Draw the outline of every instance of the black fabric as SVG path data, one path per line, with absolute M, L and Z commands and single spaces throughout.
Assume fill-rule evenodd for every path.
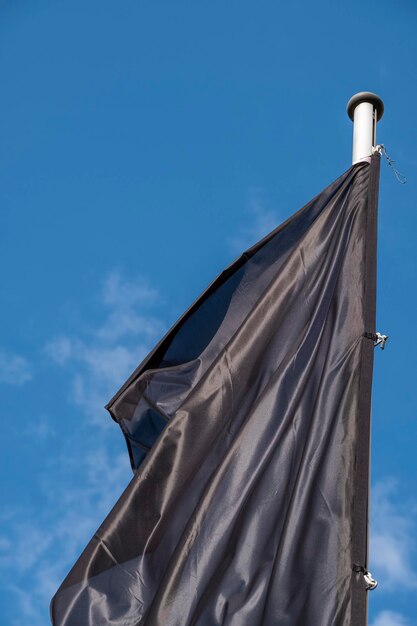
M 355 563 L 366 566 L 369 441 L 369 411 L 373 346 L 363 333 L 374 332 L 375 292 L 375 184 L 379 162 L 376 156 L 371 163 L 358 163 L 280 227 L 247 252 L 222 273 L 182 317 L 109 403 L 109 411 L 125 433 L 135 474 L 132 481 L 68 575 L 51 603 L 53 626 L 238 626 L 283 625 L 318 626 L 366 624 L 366 591 L 362 576 L 352 570 Z

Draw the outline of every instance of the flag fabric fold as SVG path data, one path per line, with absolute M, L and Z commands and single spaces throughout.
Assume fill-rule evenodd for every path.
M 126 437 L 134 473 L 132 481 L 71 570 L 52 601 L 51 610 L 53 626 L 343 626 L 366 625 L 366 587 L 358 567 L 367 567 L 367 537 L 370 405 L 374 344 L 364 333 L 375 333 L 376 221 L 379 156 L 355 165 L 292 217 L 240 257 L 218 277 L 180 319 L 121 388 L 107 407 Z

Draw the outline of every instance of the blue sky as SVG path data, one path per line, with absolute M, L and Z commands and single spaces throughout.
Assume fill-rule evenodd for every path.
M 417 624 L 416 363 L 415 355 L 417 211 L 415 136 L 417 87 L 415 79 L 417 7 L 413 1 L 362 0 L 283 3 L 273 0 L 189 2 L 82 0 L 0 0 L 0 163 L 1 167 L 0 264 L 2 297 L 0 351 L 1 445 L 0 582 L 2 624 L 9 626 L 47 626 L 49 598 L 131 477 L 123 436 L 102 407 L 146 353 L 189 304 L 237 254 L 308 201 L 350 165 L 352 127 L 344 108 L 349 97 L 360 90 L 379 92 L 387 107 L 377 135 L 409 182 L 401 186 L 386 163 L 381 164 L 379 237 L 378 329 L 391 336 L 386 351 L 376 351 L 373 401 L 371 569 L 380 585 L 370 596 L 371 626 L 412 626 Z

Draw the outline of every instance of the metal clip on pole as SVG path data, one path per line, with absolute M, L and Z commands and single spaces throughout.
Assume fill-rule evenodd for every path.
M 379 345 L 381 349 L 384 350 L 386 343 L 389 337 L 378 332 L 376 334 L 375 347 Z

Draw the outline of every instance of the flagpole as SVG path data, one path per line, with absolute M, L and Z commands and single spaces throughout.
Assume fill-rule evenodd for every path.
M 367 249 L 373 250 L 372 254 L 365 256 L 366 271 L 365 296 L 365 323 L 367 328 L 375 329 L 376 271 L 376 230 L 379 169 L 379 156 L 373 156 L 376 146 L 376 127 L 384 112 L 384 103 L 378 95 L 370 92 L 359 92 L 351 97 L 347 105 L 347 113 L 353 124 L 352 165 L 365 160 L 371 163 L 368 202 L 368 214 L 366 224 Z M 360 567 L 367 592 L 373 589 L 378 585 L 367 568 L 369 561 L 369 533 L 370 459 L 371 437 L 370 411 L 373 357 L 369 349 L 363 353 L 363 358 L 367 365 L 361 372 L 361 388 L 366 389 L 360 414 L 364 418 L 361 423 L 358 439 L 355 497 L 354 536 L 353 550 L 354 558 L 362 562 Z M 368 625 L 368 593 L 363 596 L 356 594 L 353 609 L 354 622 L 359 624 L 358 620 L 365 616 L 364 625 Z
M 352 164 L 359 162 L 371 156 L 373 147 L 376 147 L 376 126 L 378 121 L 382 118 L 384 111 L 384 105 L 382 99 L 377 95 L 371 92 L 359 92 L 351 97 L 347 106 L 347 111 L 348 115 L 353 122 L 353 139 Z

